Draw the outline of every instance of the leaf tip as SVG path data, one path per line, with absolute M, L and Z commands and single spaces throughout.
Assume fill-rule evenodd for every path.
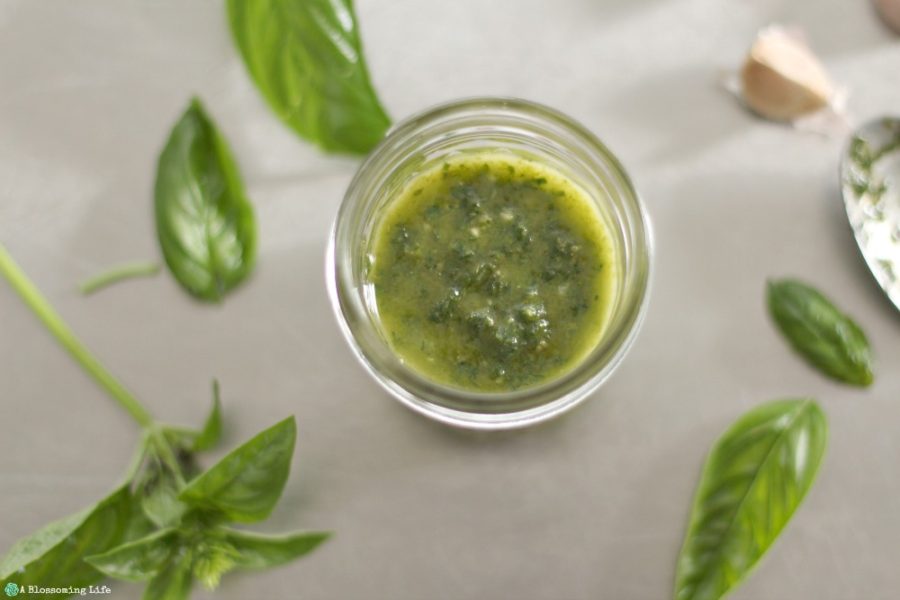
M 197 94 L 191 96 L 189 103 L 189 109 L 197 111 L 205 114 L 205 108 L 201 99 Z
M 309 533 L 309 536 L 314 540 L 317 545 L 325 542 L 334 537 L 335 533 L 332 531 L 317 531 Z
M 283 429 L 288 432 L 292 432 L 296 435 L 297 428 L 296 421 L 296 417 L 292 415 L 278 422 L 269 429 L 275 430 L 279 430 Z
M 854 383 L 859 387 L 866 388 L 870 387 L 874 381 L 874 375 L 871 369 L 865 367 L 857 379 Z
M 217 417 L 221 417 L 221 395 L 220 384 L 217 378 L 213 378 L 212 383 L 213 405 L 213 410 Z

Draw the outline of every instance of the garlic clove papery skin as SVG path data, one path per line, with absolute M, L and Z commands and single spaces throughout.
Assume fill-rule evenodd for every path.
M 896 32 L 900 34 L 900 0 L 875 0 L 875 4 L 884 22 Z
M 789 121 L 819 111 L 828 105 L 835 92 L 835 87 L 821 63 L 803 42 L 779 27 L 770 27 L 760 32 L 751 49 L 741 73 L 744 100 L 752 110 L 769 119 L 780 121 Z

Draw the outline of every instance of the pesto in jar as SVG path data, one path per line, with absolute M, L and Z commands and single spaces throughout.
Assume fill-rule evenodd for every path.
M 475 152 L 461 155 L 416 176 L 384 210 L 376 227 L 369 276 L 374 288 L 379 319 L 389 343 L 400 358 L 417 372 L 439 383 L 478 392 L 511 391 L 544 383 L 572 369 L 595 347 L 606 324 L 616 282 L 614 251 L 610 236 L 595 204 L 580 187 L 551 167 L 501 153 Z

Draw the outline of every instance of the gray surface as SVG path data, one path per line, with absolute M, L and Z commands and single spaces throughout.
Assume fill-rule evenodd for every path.
M 580 409 L 545 426 L 510 434 L 474 435 L 453 431 L 412 414 L 381 392 L 354 362 L 332 319 L 321 275 L 327 229 L 357 162 L 327 157 L 295 138 L 272 117 L 252 87 L 229 41 L 220 2 L 48 2 L 0 1 L 0 238 L 84 339 L 163 419 L 196 424 L 208 409 L 210 377 L 222 380 L 229 446 L 291 412 L 299 419 L 298 453 L 283 504 L 264 528 L 331 528 L 338 536 L 310 558 L 266 574 L 227 577 L 217 598 L 394 599 L 660 599 L 670 597 L 674 563 L 703 456 L 714 439 L 742 411 L 773 397 L 808 394 L 820 399 L 831 419 L 831 444 L 819 481 L 787 532 L 733 600 L 888 600 L 900 586 L 900 509 L 900 334 L 900 320 L 863 267 L 841 212 L 836 176 L 841 140 L 805 135 L 751 118 L 714 84 L 718 69 L 736 64 L 757 27 L 775 20 L 804 26 L 835 77 L 854 91 L 850 106 L 860 119 L 900 110 L 900 42 L 881 27 L 866 2 L 842 0 L 454 0 L 358 0 L 374 81 L 395 118 L 455 96 L 506 93 L 549 103 L 585 122 L 621 156 L 647 199 L 657 234 L 656 280 L 649 315 L 635 348 L 611 381 Z M 95 499 L 117 479 L 136 440 L 136 429 L 55 345 L 6 286 L 0 284 L 0 482 L 0 551 L 34 529 Z M 121 285 L 85 300 L 73 290 L 74 283 L 112 263 L 157 256 L 149 202 L 155 159 L 169 128 L 192 92 L 200 94 L 234 146 L 260 219 L 260 261 L 252 281 L 218 308 L 193 304 L 166 275 Z M 761 299 L 765 277 L 800 274 L 828 292 L 867 329 L 878 357 L 877 382 L 860 392 L 828 382 L 791 355 L 767 321 Z M 138 597 L 137 587 L 113 582 L 114 597 Z

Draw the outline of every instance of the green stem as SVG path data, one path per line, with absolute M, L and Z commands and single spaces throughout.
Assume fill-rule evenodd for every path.
M 179 490 L 183 488 L 186 483 L 180 466 L 176 456 L 173 450 L 161 428 L 158 425 L 149 430 L 150 440 L 156 445 L 160 459 L 164 462 L 176 479 L 176 483 Z
M 110 373 L 103 366 L 79 340 L 54 309 L 11 257 L 4 246 L 0 242 L 0 272 L 10 283 L 19 296 L 70 354 L 94 379 L 102 387 L 129 413 L 142 428 L 149 429 L 154 426 L 153 418 L 134 396 Z
M 79 284 L 78 288 L 82 294 L 88 295 L 93 293 L 110 285 L 126 279 L 138 277 L 146 277 L 156 275 L 160 270 L 160 265 L 157 263 L 145 262 L 133 262 L 114 267 L 90 278 Z

